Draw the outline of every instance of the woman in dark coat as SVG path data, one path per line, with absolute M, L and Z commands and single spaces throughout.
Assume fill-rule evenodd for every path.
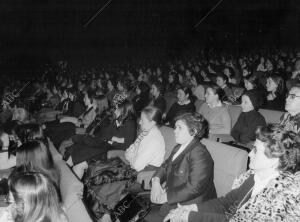
M 165 121 L 165 122 L 171 124 L 169 125 L 174 126 L 176 117 L 185 113 L 191 113 L 195 112 L 195 106 L 192 99 L 192 91 L 187 87 L 182 86 L 177 89 L 177 97 L 178 101 L 172 105 L 166 116 Z
M 161 206 L 153 207 L 153 208 L 146 218 L 147 221 L 162 221 L 162 218 L 168 213 L 170 209 L 177 207 L 177 204 L 186 204 L 197 201 L 203 202 L 216 197 L 216 192 L 213 180 L 214 178 L 214 163 L 210 154 L 204 145 L 200 142 L 207 130 L 207 121 L 199 114 L 186 113 L 178 117 L 175 126 L 175 139 L 178 144 L 173 150 L 170 156 L 161 167 L 157 170 L 152 179 L 151 200 L 153 203 L 160 204 L 164 204 Z
M 248 90 L 242 97 L 242 102 L 241 106 L 242 108 L 242 112 L 239 116 L 236 123 L 232 129 L 231 134 L 235 141 L 242 144 L 247 145 L 250 143 L 255 141 L 255 132 L 258 126 L 265 126 L 266 124 L 265 118 L 257 111 L 260 105 L 261 105 L 259 101 L 260 101 L 259 94 L 252 90 Z

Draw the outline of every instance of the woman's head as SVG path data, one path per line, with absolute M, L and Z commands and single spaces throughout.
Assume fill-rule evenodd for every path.
M 161 123 L 162 118 L 162 114 L 161 110 L 157 108 L 152 106 L 148 106 L 142 110 L 141 115 L 140 121 L 139 123 L 143 131 L 144 130 L 148 130 L 152 128 L 152 127 L 156 125 L 160 125 Z
M 140 82 L 139 82 L 137 86 L 136 91 L 138 95 L 143 94 L 148 94 L 150 90 L 150 88 L 148 84 L 143 81 L 142 81 Z
M 177 89 L 177 94 L 178 102 L 183 103 L 184 103 L 190 100 L 192 96 L 192 94 L 191 89 L 187 87 L 182 86 Z
M 246 90 L 251 90 L 257 88 L 258 84 L 258 79 L 256 75 L 249 75 L 245 77 L 244 78 L 244 83 Z
M 38 139 L 44 140 L 44 136 L 42 127 L 38 124 L 32 123 L 28 124 L 26 124 L 19 126 L 16 133 L 18 137 L 22 143 L 33 140 Z
M 209 86 L 206 90 L 205 96 L 206 102 L 206 103 L 211 104 L 212 104 L 216 103 L 220 101 L 222 102 L 222 100 L 225 96 L 225 94 L 223 90 L 218 86 L 216 85 L 211 85 L 213 86 Z
M 87 107 L 91 106 L 94 102 L 95 95 L 94 91 L 90 90 L 89 90 L 85 93 L 84 98 L 84 103 Z
M 21 122 L 25 122 L 28 121 L 29 117 L 29 115 L 28 111 L 23 108 L 18 108 L 14 110 L 13 113 L 12 120 L 16 120 Z
M 284 172 L 288 172 L 293 173 L 299 171 L 300 163 L 300 140 L 298 135 L 291 131 L 284 130 L 282 126 L 273 124 L 266 125 L 268 126 L 258 128 L 256 134 L 256 140 L 253 148 L 249 155 L 250 159 L 250 163 L 249 167 L 254 170 L 265 170 L 272 169 Z
M 107 87 L 109 91 L 111 91 L 115 89 L 117 84 L 115 80 L 111 78 L 112 79 L 108 79 L 107 82 Z
M 96 97 L 97 110 L 96 110 L 98 114 L 101 114 L 103 111 L 108 109 L 108 102 L 107 97 L 103 95 L 98 95 L 100 96 Z
M 18 168 L 10 175 L 8 183 L 9 183 L 10 198 L 14 207 L 12 212 L 14 221 L 22 221 L 26 222 L 33 221 L 44 221 L 55 222 L 66 221 L 66 217 L 63 211 L 59 202 L 59 196 L 55 187 L 51 181 L 48 177 L 41 173 L 35 172 L 27 172 L 23 169 Z
M 244 112 L 248 112 L 254 110 L 258 110 L 260 108 L 261 104 L 261 99 L 259 95 L 255 91 L 251 90 L 250 91 L 246 91 L 242 96 L 242 101 L 241 105 L 243 113 Z
M 135 115 L 135 111 L 133 105 L 129 100 L 125 99 L 125 100 L 119 103 L 116 108 L 114 112 L 115 118 L 119 123 L 120 124 L 121 124 L 126 120 L 134 117 Z
M 26 142 L 21 145 L 17 150 L 17 154 L 16 163 L 17 166 L 21 166 L 23 165 L 28 171 L 32 171 L 41 172 L 45 174 L 57 185 L 59 185 L 59 181 L 60 179 L 57 170 L 56 170 L 52 156 L 46 144 L 39 140 L 31 140 L 33 141 Z
M 206 136 L 208 128 L 208 124 L 206 120 L 205 120 L 203 116 L 197 113 L 187 113 L 177 117 L 176 120 L 174 134 L 175 132 L 175 139 L 177 143 L 181 144 L 185 144 L 192 140 L 193 138 L 201 139 L 205 136 Z
M 163 91 L 163 87 L 162 83 L 158 81 L 154 81 L 153 83 L 152 81 L 151 87 L 151 91 L 150 91 L 152 96 L 156 98 L 160 95 L 161 95 Z
M 267 78 L 266 87 L 268 92 L 271 92 L 277 94 L 275 95 L 279 95 L 283 93 L 284 89 L 284 83 L 283 79 L 279 76 L 273 75 L 274 76 L 270 76 Z

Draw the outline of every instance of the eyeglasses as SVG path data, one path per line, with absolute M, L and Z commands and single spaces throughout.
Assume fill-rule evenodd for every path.
M 287 94 L 287 98 L 295 99 L 296 98 L 300 98 L 300 96 L 298 96 L 294 94 Z

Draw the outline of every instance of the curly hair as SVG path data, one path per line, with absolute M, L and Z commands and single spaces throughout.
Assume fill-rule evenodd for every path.
M 204 117 L 201 114 L 197 113 L 186 113 L 176 117 L 175 121 L 181 120 L 182 121 L 185 123 L 189 130 L 190 135 L 200 140 L 208 135 L 208 123 Z
M 270 158 L 279 158 L 279 163 L 278 170 L 285 172 L 295 173 L 300 170 L 300 137 L 295 133 L 291 131 L 286 131 L 283 127 L 278 124 L 269 124 L 263 127 L 259 127 L 256 132 L 256 138 L 261 141 L 265 143 L 265 155 Z

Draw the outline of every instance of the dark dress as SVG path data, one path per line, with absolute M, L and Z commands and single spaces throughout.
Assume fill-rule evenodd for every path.
M 175 118 L 180 115 L 187 113 L 191 113 L 195 112 L 195 105 L 191 102 L 187 104 L 181 105 L 176 102 L 171 107 L 166 116 L 166 120 L 165 121 L 170 123 L 171 126 L 174 126 L 175 124 Z
M 232 129 L 231 134 L 234 139 L 238 142 L 243 144 L 247 144 L 247 143 L 255 140 L 255 132 L 258 126 L 265 126 L 266 124 L 265 118 L 257 111 L 255 110 L 251 110 L 253 111 L 246 112 L 242 112 L 239 116 L 236 123 Z
M 264 105 L 263 103 L 262 109 L 276 110 L 280 111 L 284 111 L 285 109 L 285 97 L 283 93 L 282 95 L 278 95 L 274 100 L 265 100 Z
M 70 154 L 74 165 L 83 162 L 107 152 L 109 150 L 115 149 L 116 150 L 125 150 L 134 142 L 136 134 L 136 124 L 135 120 L 127 120 L 121 125 L 118 128 L 115 123 L 110 124 L 109 126 L 96 135 L 94 136 L 77 135 L 72 137 L 74 144 L 67 149 Z M 106 142 L 110 141 L 113 136 L 121 138 L 124 138 L 124 143 L 114 143 L 111 145 Z

